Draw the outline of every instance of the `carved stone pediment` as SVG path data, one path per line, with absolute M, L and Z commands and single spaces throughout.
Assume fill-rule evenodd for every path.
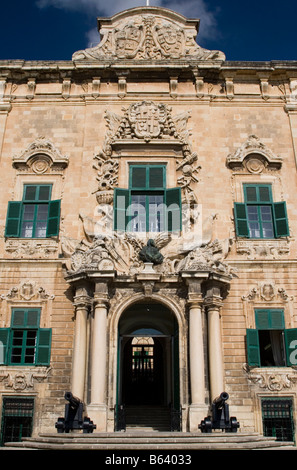
M 100 32 L 101 40 L 97 46 L 76 52 L 72 56 L 73 61 L 86 60 L 157 60 L 180 59 L 225 60 L 225 55 L 219 51 L 211 51 L 200 47 L 195 40 L 198 30 L 199 20 L 189 20 L 179 14 L 167 9 L 155 7 L 138 7 L 121 12 L 109 18 L 98 18 L 98 28 Z
M 240 148 L 235 151 L 235 153 L 228 155 L 226 162 L 228 168 L 232 169 L 234 171 L 245 171 L 249 173 L 256 174 L 262 173 L 265 169 L 270 170 L 278 170 L 281 168 L 283 160 L 280 156 L 275 155 L 256 135 L 250 135 Z
M 28 171 L 37 174 L 44 174 L 52 171 L 56 173 L 64 170 L 68 166 L 69 162 L 68 156 L 62 155 L 61 153 L 50 140 L 44 137 L 39 137 L 31 143 L 23 152 L 18 155 L 13 156 L 13 167 L 14 167 L 22 171 Z

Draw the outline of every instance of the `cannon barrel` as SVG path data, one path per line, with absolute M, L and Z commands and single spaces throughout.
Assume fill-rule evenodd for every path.
M 222 392 L 219 397 L 215 398 L 213 401 L 213 403 L 217 408 L 221 408 L 228 399 L 229 398 L 229 394 L 226 392 Z
M 68 401 L 69 401 L 70 405 L 74 407 L 78 407 L 81 402 L 80 399 L 74 396 L 73 395 L 71 392 L 65 392 L 64 398 Z

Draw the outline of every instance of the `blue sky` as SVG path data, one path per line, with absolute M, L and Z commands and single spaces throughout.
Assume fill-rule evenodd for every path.
M 296 0 L 189 0 L 150 0 L 150 5 L 166 7 L 192 18 L 201 18 L 200 30 L 197 40 L 198 44 L 209 49 L 217 49 L 226 53 L 226 60 L 237 61 L 297 60 L 297 36 L 296 32 L 297 4 Z M 96 29 L 96 17 L 101 16 L 110 16 L 119 11 L 137 6 L 145 6 L 146 0 L 12 0 L 1 2 L 0 59 L 51 60 L 70 60 L 74 52 L 99 42 L 99 35 Z

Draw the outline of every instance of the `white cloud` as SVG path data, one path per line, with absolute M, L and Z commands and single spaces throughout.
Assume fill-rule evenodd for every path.
M 77 11 L 82 12 L 88 15 L 101 16 L 110 16 L 125 9 L 146 5 L 146 0 L 69 0 L 36 0 L 36 4 L 40 8 L 54 7 L 68 11 Z M 216 12 L 210 11 L 207 7 L 205 0 L 183 0 L 183 2 L 176 0 L 150 0 L 150 5 L 165 7 L 180 13 L 189 18 L 200 18 L 199 41 L 204 39 L 213 38 L 217 36 Z M 98 43 L 98 33 L 93 29 L 86 33 L 89 43 Z

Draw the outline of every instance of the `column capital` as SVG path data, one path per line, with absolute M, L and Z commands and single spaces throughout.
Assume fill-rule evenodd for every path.
M 76 310 L 86 308 L 84 309 L 89 309 L 92 303 L 91 299 L 88 295 L 80 294 L 79 294 L 74 297 L 74 303 L 73 301 Z
M 193 307 L 197 307 L 201 308 L 203 304 L 203 298 L 202 294 L 193 293 L 189 292 L 188 296 L 187 303 L 190 308 Z
M 107 308 L 109 305 L 109 299 L 107 294 L 101 293 L 94 294 L 93 302 L 94 308 L 98 307 L 102 307 Z
M 219 295 L 211 294 L 213 295 L 207 295 L 204 299 L 204 305 L 209 309 L 218 309 L 218 310 L 222 307 L 223 303 L 223 298 Z

